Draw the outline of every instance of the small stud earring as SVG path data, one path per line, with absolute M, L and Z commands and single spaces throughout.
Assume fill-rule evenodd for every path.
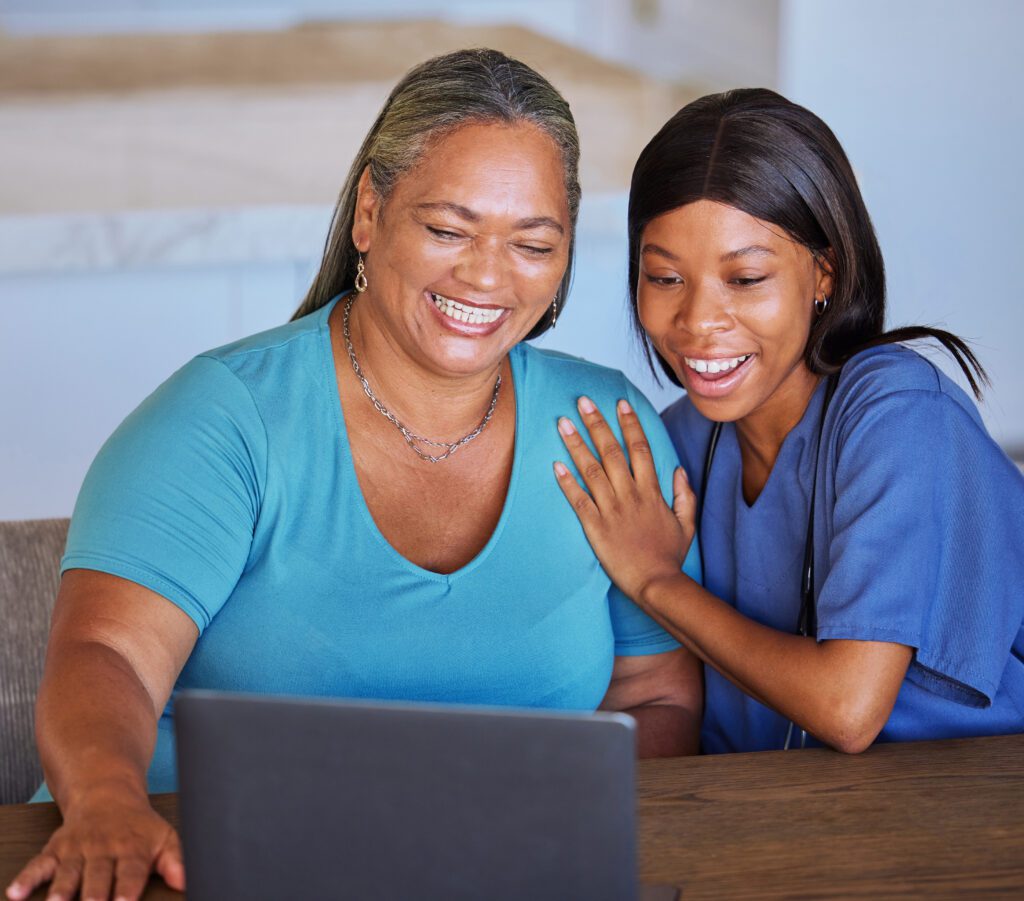
M 365 272 L 364 262 L 361 253 L 358 254 L 357 271 L 354 282 L 354 287 L 357 293 L 363 294 L 367 289 L 368 284 Z
M 823 295 L 822 298 L 814 300 L 814 308 L 816 313 L 819 317 L 823 315 L 829 303 L 829 298 Z

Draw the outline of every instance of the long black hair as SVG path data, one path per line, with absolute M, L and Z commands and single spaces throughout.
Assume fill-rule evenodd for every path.
M 640 243 L 643 230 L 655 217 L 701 199 L 719 202 L 780 227 L 832 272 L 833 291 L 823 315 L 814 318 L 805 351 L 805 363 L 814 374 L 833 374 L 854 354 L 874 345 L 929 339 L 940 341 L 961 367 L 976 397 L 981 398 L 980 384 L 988 384 L 988 376 L 965 341 L 948 331 L 917 325 L 885 331 L 885 278 L 883 258 L 869 216 L 847 156 L 829 126 L 810 111 L 767 89 L 740 89 L 703 97 L 685 106 L 668 121 L 643 150 L 633 171 L 628 209 L 629 285 L 633 323 L 652 365 L 655 357 L 672 383 L 680 384 L 669 364 L 655 351 L 640 322 L 637 306 Z

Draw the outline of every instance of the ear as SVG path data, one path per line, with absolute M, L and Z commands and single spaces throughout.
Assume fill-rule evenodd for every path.
M 834 250 L 830 247 L 823 250 L 812 252 L 815 264 L 815 297 L 832 297 L 834 282 Z
M 380 208 L 380 199 L 371 182 L 369 165 L 363 171 L 358 181 L 355 213 L 351 235 L 354 245 L 360 253 L 366 253 L 370 248 L 379 218 Z

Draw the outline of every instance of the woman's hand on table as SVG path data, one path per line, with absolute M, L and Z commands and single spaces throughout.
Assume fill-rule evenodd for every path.
M 586 486 L 586 491 L 561 461 L 554 464 L 556 478 L 562 490 L 578 516 L 587 537 L 607 574 L 626 595 L 636 600 L 646 585 L 662 578 L 678 577 L 694 535 L 696 501 L 681 467 L 676 469 L 673 481 L 674 504 L 670 508 L 663 498 L 650 446 L 636 414 L 625 400 L 618 401 L 617 413 L 628 455 L 594 404 L 586 397 L 579 399 L 579 412 L 600 458 L 595 457 L 571 421 L 562 417 L 558 429 L 571 457 Z
M 51 882 L 46 901 L 69 901 L 79 893 L 83 901 L 105 901 L 111 897 L 121 901 L 134 901 L 142 895 L 152 871 L 158 873 L 173 890 L 185 891 L 185 875 L 180 840 L 174 828 L 151 808 L 147 798 L 127 794 L 119 787 L 106 791 L 98 789 L 69 809 L 61 827 L 55 831 L 42 851 L 30 860 L 7 889 L 7 898 L 16 901 L 29 897 L 37 886 Z

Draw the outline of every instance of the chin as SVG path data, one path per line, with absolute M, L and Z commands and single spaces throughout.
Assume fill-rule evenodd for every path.
M 484 347 L 481 342 L 473 342 L 474 347 L 442 348 L 429 355 L 434 368 L 441 374 L 452 376 L 469 376 L 490 370 L 501 364 L 508 352 L 507 347 Z
M 734 422 L 743 418 L 749 412 L 744 405 L 725 400 L 709 400 L 698 396 L 693 392 L 688 391 L 687 394 L 696 410 L 709 421 L 726 423 Z

